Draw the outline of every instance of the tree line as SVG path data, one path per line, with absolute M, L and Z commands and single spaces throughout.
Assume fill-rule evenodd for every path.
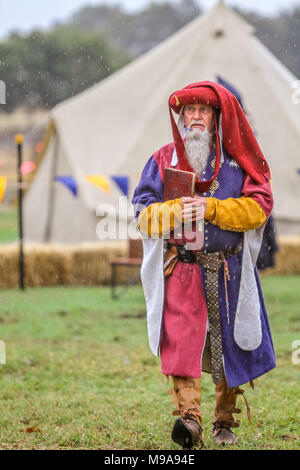
M 87 32 L 68 26 L 60 26 L 49 32 L 33 31 L 27 35 L 21 35 L 17 33 L 12 33 L 7 40 L 0 43 L 0 79 L 6 83 L 6 102 L 5 111 L 10 112 L 19 106 L 51 108 L 58 103 L 88 88 L 126 64 L 130 60 L 129 53 L 110 44 L 105 36 L 101 33 Z
M 175 3 L 168 1 L 161 3 L 152 3 L 135 13 L 128 13 L 119 6 L 98 5 L 81 8 L 64 23 L 57 24 L 48 31 L 35 30 L 27 34 L 12 32 L 7 39 L 0 42 L 0 79 L 6 83 L 6 106 L 1 108 L 9 112 L 19 106 L 51 108 L 58 103 L 92 86 L 140 55 L 152 48 L 203 12 L 195 0 L 181 0 Z M 292 9 L 283 11 L 276 17 L 269 18 L 237 10 L 247 21 L 254 25 L 257 37 L 298 77 L 300 77 L 300 6 Z

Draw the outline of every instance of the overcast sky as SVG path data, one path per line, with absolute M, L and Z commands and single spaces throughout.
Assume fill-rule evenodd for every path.
M 129 11 L 135 11 L 142 8 L 150 2 L 150 0 L 107 0 L 103 1 L 99 0 L 0 0 L 0 38 L 5 37 L 11 30 L 28 31 L 34 27 L 47 28 L 56 20 L 62 21 L 69 17 L 75 11 L 79 8 L 86 5 L 96 5 L 101 3 L 105 3 L 111 5 L 119 4 L 125 9 Z M 288 7 L 296 5 L 300 5 L 300 0 L 226 0 L 229 5 L 236 5 L 243 8 L 257 11 L 266 15 L 275 15 L 283 6 Z M 201 5 L 203 9 L 209 9 L 215 4 L 217 0 L 196 0 Z M 169 0 L 175 3 L 179 0 Z M 155 0 L 159 2 L 164 0 Z

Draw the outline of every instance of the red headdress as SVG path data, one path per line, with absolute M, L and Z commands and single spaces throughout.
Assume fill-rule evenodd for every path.
M 260 184 L 271 178 L 269 167 L 260 148 L 244 113 L 236 98 L 231 92 L 221 85 L 210 81 L 202 82 L 191 84 L 178 91 L 174 92 L 169 99 L 169 108 L 173 134 L 180 169 L 188 171 L 193 171 L 189 164 L 185 150 L 185 146 L 173 116 L 172 110 L 178 114 L 183 106 L 193 103 L 198 103 L 209 104 L 215 108 L 219 108 L 222 119 L 222 131 L 223 145 L 229 154 L 254 181 Z M 220 147 L 222 144 L 220 141 L 217 118 L 215 118 L 216 132 L 216 161 L 214 174 L 212 179 L 208 181 L 197 182 L 196 186 L 199 192 L 204 192 L 208 190 L 219 171 L 220 155 Z

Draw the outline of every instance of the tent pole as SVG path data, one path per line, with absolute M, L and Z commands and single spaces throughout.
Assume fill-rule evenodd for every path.
M 50 242 L 52 234 L 52 228 L 54 212 L 55 206 L 54 208 L 55 200 L 55 184 L 54 179 L 56 175 L 57 171 L 58 161 L 58 134 L 56 134 L 55 148 L 54 151 L 52 164 L 50 178 L 49 194 L 48 199 L 48 204 L 47 217 L 44 235 L 44 242 Z
M 23 201 L 22 178 L 21 168 L 22 162 L 22 146 L 24 138 L 23 134 L 18 134 L 15 139 L 17 145 L 18 159 L 17 163 L 18 185 L 18 213 L 19 235 L 19 287 L 21 290 L 25 290 L 24 277 L 24 261 L 23 238 Z

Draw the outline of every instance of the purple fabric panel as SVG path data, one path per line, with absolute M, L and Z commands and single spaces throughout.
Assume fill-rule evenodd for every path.
M 132 203 L 134 207 L 135 211 L 135 216 L 137 220 L 141 211 L 146 207 L 154 203 L 159 202 L 163 202 L 163 198 L 164 190 L 162 181 L 160 175 L 159 168 L 156 162 L 152 156 L 148 161 L 143 170 L 140 181 L 134 192 Z
M 224 268 L 222 267 L 219 272 L 219 299 L 220 313 L 222 332 L 222 341 L 225 373 L 227 381 L 229 387 L 235 387 L 249 382 L 273 369 L 276 365 L 274 350 L 268 319 L 257 269 L 255 267 L 255 272 L 261 306 L 262 342 L 260 346 L 254 351 L 243 351 L 235 342 L 233 333 L 235 316 L 238 299 L 239 289 L 241 274 L 242 252 L 228 259 L 231 280 L 228 283 L 229 313 L 229 325 L 227 318 L 224 276 Z M 205 280 L 206 276 L 203 268 L 201 268 L 203 281 L 203 285 L 206 285 Z
M 229 198 L 240 198 L 244 179 L 244 173 L 241 168 L 229 165 L 232 159 L 224 149 L 224 162 L 219 172 L 217 179 L 220 187 L 211 195 L 211 192 L 203 193 L 203 196 L 208 197 L 212 196 L 218 199 L 223 200 Z M 205 224 L 204 245 L 203 249 L 204 253 L 224 250 L 233 247 L 237 246 L 243 237 L 242 233 L 222 230 L 218 227 L 208 222 Z M 215 156 L 215 151 L 213 151 L 210 157 L 205 170 L 205 179 L 210 179 L 213 175 L 214 170 L 211 164 L 212 161 Z

